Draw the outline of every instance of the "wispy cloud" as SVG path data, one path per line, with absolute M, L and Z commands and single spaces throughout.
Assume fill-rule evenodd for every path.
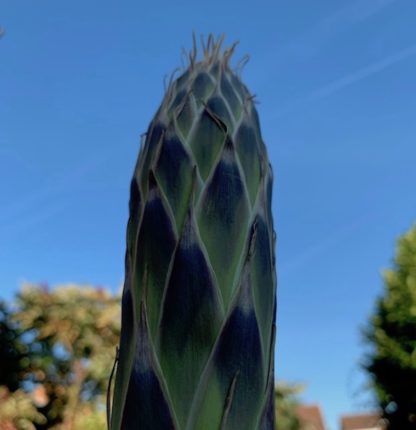
M 273 41 L 273 47 L 269 46 L 262 54 L 256 56 L 256 60 L 258 64 L 267 63 L 268 67 L 260 67 L 257 71 L 259 83 L 270 81 L 270 76 L 274 74 L 277 68 L 287 68 L 287 64 L 291 65 L 293 61 L 307 62 L 324 51 L 335 40 L 337 35 L 353 30 L 356 25 L 363 24 L 377 15 L 388 7 L 398 3 L 399 0 L 349 0 L 345 6 L 325 16 L 321 19 L 313 22 L 286 44 L 282 46 L 278 41 Z M 271 48 L 276 54 L 276 62 L 273 67 L 270 67 L 270 54 Z
M 53 218 L 63 211 L 67 209 L 71 204 L 66 200 L 61 199 L 61 201 L 54 203 L 50 203 L 44 207 L 33 211 L 28 217 L 20 217 L 17 221 L 12 221 L 3 225 L 5 233 L 1 236 L 13 236 L 18 233 L 20 233 L 41 223 L 43 223 Z
M 305 96 L 295 101 L 284 108 L 276 112 L 273 116 L 273 118 L 279 117 L 294 111 L 307 104 L 327 97 L 347 87 L 384 70 L 415 55 L 416 55 L 416 44 L 395 53 L 385 57 L 378 61 L 326 84 L 312 91 Z
M 333 248 L 352 237 L 355 233 L 358 230 L 371 221 L 373 221 L 379 215 L 375 213 L 368 213 L 359 217 L 348 223 L 344 224 L 310 246 L 289 259 L 281 261 L 279 264 L 279 270 L 286 275 L 298 270 L 308 264 L 312 263 L 324 255 L 329 252 L 333 252 Z
M 292 56 L 294 55 L 304 59 L 310 58 L 315 55 L 331 41 L 335 35 L 347 30 L 355 25 L 363 22 L 373 17 L 384 9 L 398 0 L 356 0 L 349 3 L 344 7 L 327 16 L 299 35 L 296 39 L 289 43 L 285 50 L 288 55 Z
M 78 163 L 69 167 L 58 176 L 49 180 L 45 185 L 29 192 L 6 204 L 1 208 L 0 225 L 4 227 L 3 231 L 0 229 L 1 234 L 15 233 L 21 230 L 46 221 L 56 216 L 68 207 L 69 203 L 66 197 L 63 202 L 63 196 L 67 196 L 69 191 L 77 187 L 86 181 L 91 173 L 96 171 L 109 160 L 112 154 L 109 150 L 97 154 L 93 154 Z
M 339 28 L 343 29 L 343 28 L 365 20 L 370 18 L 397 0 L 357 0 L 350 3 L 346 6 L 333 14 L 322 21 L 321 26 L 325 28 L 330 28 L 334 29 Z

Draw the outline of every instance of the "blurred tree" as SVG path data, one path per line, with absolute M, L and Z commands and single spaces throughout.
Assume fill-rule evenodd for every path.
M 11 371 L 18 375 L 18 388 L 14 376 L 9 383 L 4 376 L 0 383 L 7 386 L 8 390 L 5 395 L 11 404 L 14 394 L 19 395 L 20 402 L 28 401 L 23 392 L 30 393 L 30 398 L 38 413 L 35 428 L 40 430 L 47 429 L 72 430 L 91 429 L 105 429 L 105 396 L 109 375 L 115 356 L 115 351 L 120 331 L 120 298 L 112 295 L 103 289 L 73 285 L 58 287 L 50 290 L 45 287 L 34 285 L 25 285 L 17 297 L 16 308 L 6 319 L 6 310 L 3 311 L 3 323 L 11 332 L 0 339 L 0 350 L 5 350 L 10 357 L 16 356 L 21 349 L 17 340 L 25 345 L 19 366 Z M 17 336 L 14 348 L 6 348 L 7 336 L 12 339 Z M 15 420 L 14 424 L 16 429 L 30 428 Z M 15 393 L 8 393 L 19 388 Z M 13 408 L 8 409 L 10 415 Z M 3 419 L 1 415 L 0 428 Z
M 4 386 L 0 386 L 0 430 L 36 430 L 36 424 L 42 425 L 46 423 L 46 418 L 39 412 L 34 404 L 31 395 L 19 389 L 12 393 Z
M 296 409 L 299 404 L 298 395 L 303 391 L 303 387 L 298 385 L 292 385 L 280 382 L 276 384 L 275 396 L 276 412 L 276 430 L 300 430 L 301 428 L 299 419 L 296 413 Z
M 379 404 L 388 423 L 388 428 L 392 430 L 405 430 L 416 429 L 416 225 L 398 241 L 397 251 L 393 269 L 385 271 L 384 278 L 385 287 L 383 296 L 376 302 L 376 308 L 369 325 L 364 334 L 371 347 L 371 351 L 368 356 L 364 367 L 369 372 Z
M 18 294 L 12 311 L 0 302 L 0 430 L 106 430 L 105 400 L 109 373 L 113 365 L 120 332 L 120 297 L 99 288 L 71 285 L 50 289 L 45 286 L 26 284 Z M 278 383 L 276 389 L 276 404 L 277 430 L 300 430 L 300 425 L 296 414 L 297 396 L 302 390 L 300 386 Z
M 20 381 L 22 378 L 25 371 L 25 363 L 27 363 L 28 353 L 28 348 L 23 341 L 22 336 L 22 332 L 19 328 L 16 322 L 12 321 L 11 313 L 4 302 L 0 302 L 0 355 L 1 359 L 0 374 L 0 386 L 6 386 L 7 390 L 12 392 L 18 389 Z
M 0 371 L 0 430 L 9 430 L 22 429 L 35 430 L 34 423 L 41 424 L 46 422 L 45 417 L 38 412 L 31 395 L 19 389 L 22 380 L 27 370 L 27 365 L 29 361 L 28 347 L 23 340 L 23 334 L 18 325 L 12 318 L 13 313 L 9 310 L 4 302 L 0 302 L 0 356 L 1 360 Z

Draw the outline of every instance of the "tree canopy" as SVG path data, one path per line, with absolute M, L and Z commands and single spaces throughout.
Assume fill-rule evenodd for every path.
M 0 428 L 15 429 L 98 430 L 106 428 L 105 411 L 105 397 L 110 372 L 114 361 L 120 330 L 120 298 L 101 288 L 86 286 L 67 285 L 52 289 L 37 285 L 25 285 L 18 295 L 14 306 L 9 310 L 3 303 L 0 309 L 0 351 L 2 355 L 2 363 L 0 375 Z
M 393 267 L 384 273 L 384 293 L 376 302 L 375 311 L 365 332 L 365 336 L 372 348 L 366 359 L 365 368 L 369 373 L 375 390 L 377 400 L 390 429 L 395 430 L 416 429 L 416 225 L 398 240 Z
M 296 409 L 300 402 L 298 396 L 303 390 L 303 386 L 299 385 L 295 385 L 281 382 L 276 385 L 275 395 L 276 413 L 276 430 L 301 430 L 301 423 L 297 414 Z
M 111 370 L 114 362 L 120 331 L 120 297 L 100 288 L 84 285 L 66 285 L 50 288 L 40 285 L 26 284 L 19 292 L 13 305 L 0 304 L 0 430 L 106 430 L 106 392 Z M 296 408 L 301 387 L 279 382 L 276 387 L 276 406 L 277 430 L 299 430 L 300 424 L 296 414 Z

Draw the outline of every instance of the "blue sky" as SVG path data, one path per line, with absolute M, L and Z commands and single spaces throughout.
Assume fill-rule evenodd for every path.
M 391 264 L 396 239 L 416 221 L 416 202 L 414 188 L 416 181 L 416 77 L 416 3 L 412 0 L 343 0 L 249 1 L 173 2 L 103 1 L 0 1 L 0 25 L 6 31 L 0 43 L 0 296 L 10 298 L 24 280 L 54 285 L 69 282 L 100 284 L 116 291 L 122 282 L 129 182 L 139 147 L 139 139 L 163 97 L 163 78 L 181 63 L 181 49 L 191 47 L 191 34 L 226 33 L 226 42 L 240 41 L 235 60 L 248 53 L 251 58 L 243 73 L 244 81 L 258 97 L 262 131 L 275 172 L 274 214 L 277 233 L 278 293 L 278 326 L 276 372 L 279 379 L 306 383 L 305 402 L 319 402 L 330 429 L 336 430 L 339 414 L 371 408 L 371 397 L 365 390 L 366 379 L 359 368 L 365 349 L 359 334 L 382 288 L 381 271 Z

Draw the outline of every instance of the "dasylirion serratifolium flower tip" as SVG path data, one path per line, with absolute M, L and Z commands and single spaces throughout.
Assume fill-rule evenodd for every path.
M 222 38 L 215 40 L 210 36 L 202 45 L 203 57 L 198 61 L 195 42 L 189 57 L 189 66 L 178 78 L 170 83 L 163 100 L 145 135 L 131 183 L 127 240 L 125 283 L 122 298 L 122 328 L 111 416 L 111 430 L 274 430 L 274 375 L 275 297 L 276 286 L 273 223 L 271 210 L 272 174 L 252 95 L 228 63 L 235 47 L 221 50 Z

